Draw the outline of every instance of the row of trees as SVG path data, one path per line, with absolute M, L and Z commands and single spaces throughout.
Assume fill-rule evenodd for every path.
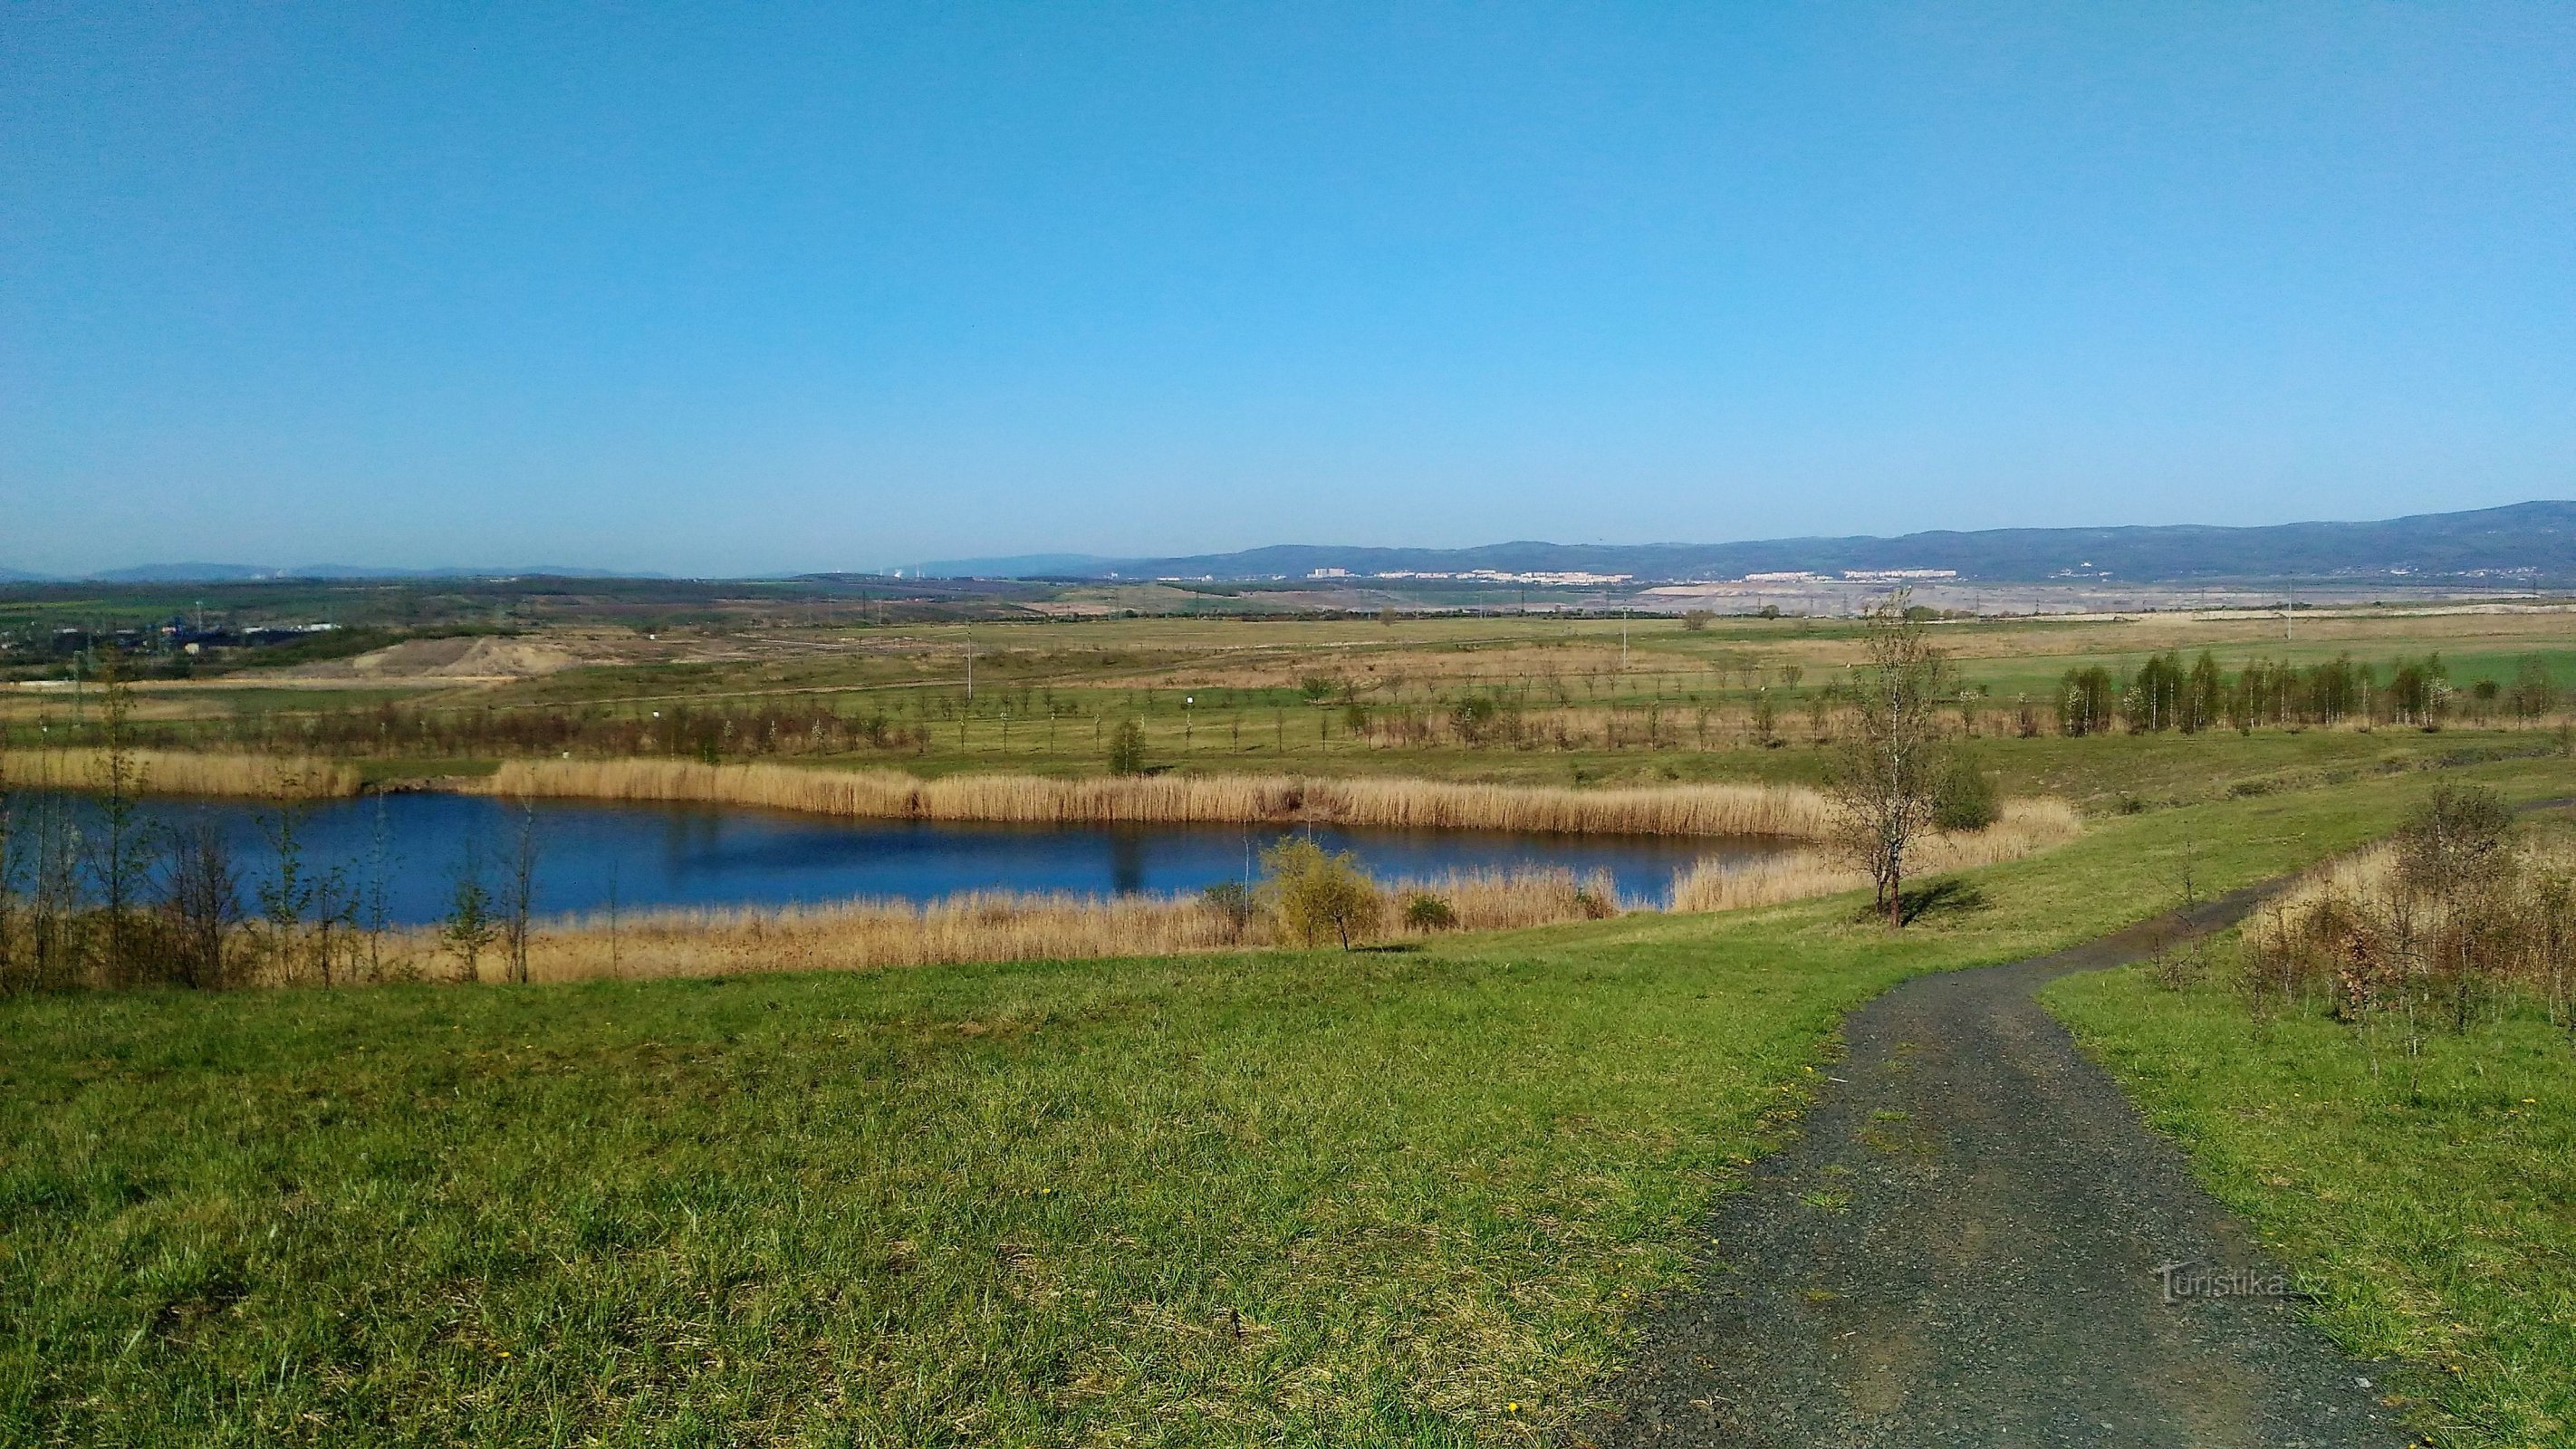
M 2306 666 L 2256 659 L 2230 675 L 2207 650 L 2186 666 L 2178 651 L 2168 651 L 2123 674 L 2102 666 L 2071 667 L 2060 679 L 2054 708 L 2059 733 L 2072 736 L 2105 733 L 2118 726 L 2132 733 L 2338 725 L 2351 720 L 2433 728 L 2467 710 L 2483 719 L 2504 715 L 2527 723 L 2557 710 L 2562 698 L 2544 660 L 2521 659 L 2510 685 L 2483 678 L 2456 690 L 2438 651 L 2422 659 L 2398 658 L 2383 677 L 2375 665 L 2355 661 L 2348 653 Z

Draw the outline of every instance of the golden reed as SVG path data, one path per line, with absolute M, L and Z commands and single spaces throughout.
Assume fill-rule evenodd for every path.
M 1152 956 L 1284 945 L 1275 924 L 1264 911 L 1241 920 L 1197 896 L 1090 896 L 977 891 L 924 903 L 875 899 L 796 908 L 657 911 L 610 922 L 601 914 L 544 923 L 530 939 L 530 977 L 540 981 L 708 975 L 825 969 L 858 970 L 980 962 Z M 1603 917 L 1622 909 L 1605 876 L 1582 882 L 1571 870 L 1472 872 L 1382 886 L 1384 923 L 1377 939 L 1406 939 L 1434 933 L 1405 923 L 1403 904 L 1417 893 L 1437 896 L 1453 913 L 1448 930 L 1508 929 Z M 423 931 L 407 944 L 407 955 L 436 957 L 435 935 Z M 483 974 L 494 975 L 500 962 L 487 954 Z
M 345 764 L 312 758 L 137 750 L 128 753 L 138 772 L 139 788 L 153 793 L 268 798 L 330 798 L 356 795 L 361 783 L 358 773 Z M 11 786 L 81 790 L 97 789 L 105 776 L 105 751 L 93 748 L 0 750 L 0 774 Z
M 1671 909 L 1688 912 L 1720 911 L 1775 904 L 1870 887 L 1869 874 L 1821 850 L 1804 849 L 1734 867 L 1707 862 L 1676 876 Z M 1914 846 L 1909 872 L 1931 874 L 2000 863 L 2069 842 L 2082 832 L 2081 818 L 2071 805 L 2056 799 L 2036 798 L 2007 801 L 1996 824 L 1978 832 L 1934 833 Z
M 530 941 L 531 978 L 542 981 L 705 975 L 824 969 L 862 970 L 978 962 L 1149 956 L 1281 946 L 1275 924 L 1261 911 L 1241 924 L 1215 904 L 1189 896 L 1098 897 L 994 893 L 967 894 L 926 903 L 863 901 L 802 908 L 658 911 L 611 923 L 597 915 L 548 923 Z M 1450 907 L 1453 931 L 1515 929 L 1597 918 L 1636 908 L 1619 900 L 1605 876 L 1584 880 L 1560 868 L 1472 873 L 1381 885 L 1385 940 L 1437 934 L 1406 924 L 1402 905 L 1416 894 L 1434 895 Z M 1761 906 L 1867 888 L 1867 876 L 1813 849 L 1740 866 L 1702 865 L 1676 876 L 1671 910 L 1701 912 Z M 2081 832 L 2075 810 L 2054 799 L 2008 803 L 1999 823 L 1982 832 L 1930 836 L 1917 848 L 1917 869 L 1927 874 L 1999 863 L 2067 842 Z
M 897 771 L 828 771 L 764 763 L 720 764 L 666 760 L 516 761 L 458 788 L 495 795 L 742 804 L 848 817 L 1041 823 L 1311 823 L 1369 827 L 1823 839 L 1831 827 L 1831 806 L 1819 792 L 1798 786 L 1707 784 L 1593 790 L 1398 779 L 1326 779 L 1239 775 L 1063 778 L 1014 775 L 964 775 L 926 781 Z

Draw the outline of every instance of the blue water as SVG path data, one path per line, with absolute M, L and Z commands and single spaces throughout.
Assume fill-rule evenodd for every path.
M 785 905 L 865 897 L 922 900 L 985 889 L 1113 894 L 1190 892 L 1258 870 L 1257 852 L 1284 833 L 1276 827 L 1166 825 L 1069 827 L 852 820 L 731 806 L 540 801 L 533 803 L 538 913 L 576 913 L 618 907 Z M 519 827 L 519 805 L 485 797 L 408 793 L 307 805 L 293 813 L 308 870 L 340 866 L 353 890 L 382 874 L 388 920 L 416 925 L 443 918 L 467 869 L 497 889 Z M 1676 871 L 1706 858 L 1739 863 L 1777 850 L 1771 842 L 1642 836 L 1522 835 L 1494 832 L 1317 829 L 1312 837 L 1329 850 L 1354 852 L 1363 867 L 1382 879 L 1417 878 L 1479 868 L 1565 866 L 1583 875 L 1606 869 L 1626 897 L 1661 902 Z M 277 806 L 239 801 L 154 798 L 142 807 L 149 819 L 166 828 L 201 819 L 213 823 L 231 843 L 248 902 L 257 883 L 274 872 Z M 95 802 L 77 797 L 25 796 L 21 811 L 65 804 L 80 815 L 95 812 Z

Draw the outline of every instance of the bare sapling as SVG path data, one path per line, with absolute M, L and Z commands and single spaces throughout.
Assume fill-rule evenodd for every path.
M 480 853 L 469 840 L 459 865 L 447 915 L 438 928 L 440 941 L 457 960 L 456 980 L 469 985 L 480 979 L 480 956 L 493 945 L 498 931 L 489 891 L 482 881 Z
M 17 981 L 19 915 L 16 907 L 22 863 L 17 813 L 5 754 L 0 754 L 0 996 L 15 990 Z
M 305 929 L 314 903 L 314 883 L 306 867 L 301 836 L 301 811 L 291 803 L 282 803 L 262 824 L 273 860 L 272 871 L 256 890 L 261 930 L 272 975 L 282 984 L 290 984 L 302 978 Z
M 1891 928 L 1904 926 L 1902 891 L 1911 848 L 1932 825 L 1942 778 L 1948 764 L 1937 717 L 1948 663 L 1920 619 L 1908 616 L 1909 592 L 1900 589 L 1871 609 L 1864 622 L 1865 663 L 1851 684 L 1853 727 L 1836 760 L 1829 792 L 1835 809 L 1837 848 L 1868 873 Z
M 99 656 L 101 751 L 92 781 L 98 796 L 97 829 L 89 840 L 90 872 L 96 892 L 99 954 L 96 973 L 104 985 L 125 984 L 144 970 L 145 936 L 139 910 L 154 868 L 155 834 L 140 805 L 146 775 L 131 746 L 130 719 L 133 701 L 119 651 L 109 648 Z
M 532 802 L 523 800 L 512 843 L 505 906 L 504 936 L 509 958 L 509 979 L 517 985 L 529 982 L 528 952 L 530 924 L 532 917 L 538 855 L 536 823 Z
M 238 874 L 223 832 L 210 820 L 199 819 L 176 831 L 165 863 L 164 908 L 169 924 L 166 946 L 171 958 L 171 974 L 182 984 L 196 989 L 218 989 L 233 983 L 231 939 L 241 912 Z

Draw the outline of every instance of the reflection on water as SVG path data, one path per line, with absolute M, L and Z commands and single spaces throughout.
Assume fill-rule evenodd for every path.
M 695 905 L 776 905 L 871 896 L 926 900 L 970 890 L 1067 891 L 1088 894 L 1189 891 L 1257 871 L 1256 853 L 1284 833 L 1273 826 L 1147 825 L 1057 827 L 974 823 L 851 820 L 745 808 L 698 805 L 539 801 L 532 806 L 539 853 L 538 907 L 548 913 Z M 489 873 L 506 854 L 521 815 L 517 803 L 424 792 L 328 802 L 300 808 L 294 825 L 310 865 L 345 865 L 355 885 L 382 858 L 391 919 L 422 924 L 442 916 L 470 859 Z M 1454 871 L 1544 865 L 1610 871 L 1624 895 L 1661 901 L 1675 871 L 1701 859 L 1747 860 L 1779 848 L 1761 841 L 1443 831 L 1344 830 L 1318 826 L 1312 836 L 1329 850 L 1350 850 L 1380 878 L 1427 877 Z M 248 883 L 274 867 L 274 805 L 224 800 L 153 799 L 145 811 L 163 824 L 208 818 L 230 838 Z

